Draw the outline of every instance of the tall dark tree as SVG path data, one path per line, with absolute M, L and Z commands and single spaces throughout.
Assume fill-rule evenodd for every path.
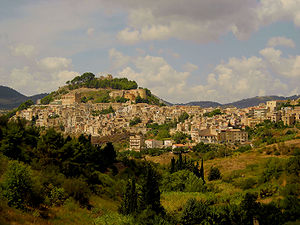
M 199 177 L 203 180 L 203 184 L 205 184 L 204 173 L 203 158 L 201 161 L 201 165 L 199 173 Z
M 127 215 L 132 214 L 136 212 L 138 208 L 137 205 L 137 201 L 138 195 L 136 189 L 135 179 L 131 179 L 133 180 L 128 180 L 126 187 L 125 192 L 123 196 L 123 200 L 122 202 L 119 210 L 122 214 Z
M 160 193 L 158 180 L 158 176 L 156 172 L 150 164 L 147 164 L 143 182 L 142 186 L 140 202 L 140 209 L 143 210 L 149 208 L 155 212 L 160 213 L 164 212 L 164 210 L 160 202 Z
M 116 152 L 115 152 L 113 144 L 110 142 L 109 141 L 103 149 L 102 152 L 104 159 L 105 159 L 107 164 L 113 164 L 111 163 L 115 162 L 116 156 Z
M 170 173 L 174 173 L 175 171 L 175 159 L 174 156 L 171 160 L 171 164 Z
M 242 211 L 244 215 L 243 218 L 243 224 L 248 225 L 253 225 L 254 223 L 254 219 L 258 213 L 258 209 L 260 208 L 260 204 L 256 202 L 257 198 L 258 197 L 254 194 L 250 193 L 246 193 L 246 194 L 240 205 Z

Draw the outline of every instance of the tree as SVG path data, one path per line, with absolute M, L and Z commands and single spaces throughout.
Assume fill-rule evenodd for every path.
M 243 200 L 242 201 L 240 206 L 242 211 L 243 211 L 244 216 L 243 217 L 243 224 L 248 225 L 253 225 L 253 221 L 257 214 L 258 214 L 258 210 L 260 206 L 260 204 L 256 202 L 257 198 L 258 197 L 254 194 L 250 193 L 246 193 Z
M 116 160 L 116 156 L 117 156 L 115 151 L 114 148 L 113 144 L 110 142 L 109 141 L 103 149 L 102 152 L 104 160 L 104 162 L 108 165 L 112 164 Z
M 31 204 L 33 199 L 33 182 L 31 178 L 31 174 L 29 168 L 23 164 L 16 161 L 11 161 L 13 162 L 10 162 L 7 170 L 5 174 L 4 173 L 3 188 L 3 195 L 7 198 L 9 206 L 11 206 L 22 209 Z
M 200 170 L 199 172 L 199 176 L 202 180 L 205 185 L 204 172 L 203 160 L 202 158 Z
M 184 112 L 178 117 L 178 121 L 181 122 L 183 122 L 189 118 L 189 114 L 185 112 Z
M 163 207 L 161 206 L 160 199 L 160 193 L 158 180 L 158 176 L 156 172 L 150 164 L 147 164 L 145 173 L 142 185 L 141 195 L 140 202 L 140 209 L 143 210 L 149 208 L 155 212 L 158 213 L 163 213 L 164 211 Z
M 210 170 L 208 177 L 209 182 L 210 181 L 215 180 L 217 180 L 221 178 L 221 174 L 218 168 L 216 167 L 211 167 Z
M 175 171 L 175 158 L 173 157 L 172 156 L 171 163 L 170 173 L 174 173 Z
M 201 224 L 206 218 L 208 213 L 207 206 L 206 204 L 196 200 L 195 198 L 191 198 L 193 199 L 189 199 L 184 207 L 181 218 L 181 224 L 186 225 L 194 225 Z
M 138 208 L 137 207 L 137 201 L 138 195 L 136 189 L 135 179 L 133 179 L 127 181 L 125 192 L 123 196 L 123 198 L 120 209 L 119 210 L 122 214 L 127 215 L 132 214 L 136 212 Z

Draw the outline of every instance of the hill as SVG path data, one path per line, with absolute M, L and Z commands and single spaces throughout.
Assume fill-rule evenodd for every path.
M 128 102 L 137 103 L 145 103 L 155 105 L 162 105 L 169 104 L 158 97 L 152 94 L 150 90 L 146 88 L 139 87 L 136 81 L 130 80 L 126 78 L 114 78 L 109 73 L 106 77 L 102 76 L 97 78 L 93 73 L 87 72 L 81 75 L 76 77 L 70 81 L 67 81 L 65 86 L 64 86 L 44 97 L 41 101 L 42 104 L 48 104 L 55 100 L 60 100 L 62 96 L 68 93 L 81 93 L 81 102 L 84 103 L 90 102 L 88 103 L 124 103 Z
M 36 100 L 39 99 L 40 99 L 46 96 L 48 94 L 41 94 L 30 96 L 26 96 L 13 89 L 9 87 L 4 86 L 0 86 L 0 109 L 4 110 L 8 109 L 12 109 L 18 107 L 21 103 L 26 101 L 30 99 L 34 102 L 38 101 Z
M 183 104 L 179 104 L 182 105 L 199 106 L 204 107 L 229 107 L 231 106 L 239 108 L 245 108 L 254 106 L 258 105 L 262 103 L 266 103 L 267 101 L 276 100 L 294 100 L 299 98 L 300 96 L 300 95 L 296 95 L 288 97 L 281 96 L 277 96 L 273 95 L 274 96 L 258 96 L 250 98 L 244 99 L 230 103 L 225 104 L 221 104 L 217 102 L 207 101 L 195 101 Z

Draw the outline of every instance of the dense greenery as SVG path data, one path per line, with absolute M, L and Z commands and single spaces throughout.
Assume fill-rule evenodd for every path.
M 224 146 L 200 143 L 195 146 L 192 151 L 172 157 L 169 149 L 164 150 L 165 154 L 160 158 L 161 150 L 155 149 L 144 152 L 130 152 L 140 154 L 143 159 L 135 159 L 121 152 L 115 152 L 113 145 L 109 143 L 102 146 L 95 146 L 91 144 L 91 138 L 83 135 L 76 138 L 66 137 L 52 129 L 46 130 L 40 130 L 24 120 L 9 121 L 5 118 L 0 118 L 0 224 L 10 224 L 20 218 L 18 225 L 30 220 L 35 224 L 140 224 L 252 224 L 257 221 L 261 224 L 290 224 L 299 222 L 300 202 L 299 198 L 300 188 L 300 157 L 296 151 L 292 155 L 282 158 L 275 155 L 268 155 L 248 146 L 236 148 L 241 149 L 234 153 L 230 152 L 231 157 L 214 160 L 209 160 L 208 154 L 224 154 Z M 165 164 L 154 164 L 146 159 L 150 156 L 162 159 L 169 156 Z M 170 126 L 149 123 L 149 127 L 159 131 L 163 127 Z M 15 215 L 15 220 L 5 221 L 11 214 Z M 234 156 L 244 156 L 245 166 L 241 159 Z M 18 208 L 24 212 L 17 211 L 13 208 Z M 204 173 L 206 179 L 204 183 Z M 24 219 L 25 214 L 28 218 Z
M 111 105 L 110 107 L 106 109 L 102 109 L 101 111 L 97 110 L 92 112 L 93 117 L 94 116 L 98 116 L 102 114 L 102 115 L 112 113 L 116 112 L 115 111 L 112 107 Z
M 138 117 L 136 117 L 131 120 L 130 121 L 129 125 L 132 126 L 134 126 L 142 122 L 140 118 Z
M 216 115 L 221 115 L 222 113 L 220 109 L 216 109 L 210 112 L 204 113 L 203 116 L 208 117 L 212 117 Z
M 79 88 L 81 87 L 94 88 L 98 89 L 99 88 L 109 88 L 121 90 L 125 90 L 136 89 L 138 86 L 136 82 L 135 81 L 131 81 L 126 78 L 110 78 L 112 79 L 107 78 L 101 79 L 97 79 L 93 73 L 87 72 L 80 76 L 76 76 L 73 80 L 69 81 L 67 81 L 68 86 L 70 90 Z

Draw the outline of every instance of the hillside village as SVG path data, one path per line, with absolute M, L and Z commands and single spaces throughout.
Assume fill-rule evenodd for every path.
M 142 148 L 187 147 L 195 145 L 200 142 L 209 143 L 239 143 L 244 144 L 248 143 L 248 135 L 244 128 L 248 127 L 253 127 L 265 120 L 269 120 L 275 122 L 283 121 L 284 125 L 292 125 L 300 121 L 300 112 L 299 99 L 290 101 L 285 100 L 269 101 L 265 104 L 261 104 L 258 106 L 240 109 L 236 108 L 202 108 L 198 106 L 170 106 L 156 105 L 136 102 L 137 98 L 147 100 L 147 95 L 145 89 L 113 90 L 109 92 L 110 99 L 122 98 L 126 99 L 126 102 L 118 102 L 94 103 L 89 101 L 84 103 L 82 96 L 89 88 L 79 88 L 60 96 L 60 98 L 52 101 L 47 105 L 41 104 L 41 101 L 27 109 L 17 112 L 15 117 L 20 117 L 33 122 L 40 127 L 49 128 L 53 127 L 58 129 L 67 135 L 78 135 L 82 133 L 93 136 L 92 140 L 97 141 L 97 137 L 110 136 L 122 133 L 130 133 L 130 150 L 141 150 Z M 178 143 L 169 138 L 164 138 L 160 140 L 152 139 L 147 139 L 148 133 L 151 129 L 148 125 L 153 124 L 161 125 L 175 121 L 175 126 L 169 129 L 170 136 L 178 132 L 189 136 L 190 140 L 186 144 Z M 177 119 L 183 115 L 187 116 L 181 122 Z

